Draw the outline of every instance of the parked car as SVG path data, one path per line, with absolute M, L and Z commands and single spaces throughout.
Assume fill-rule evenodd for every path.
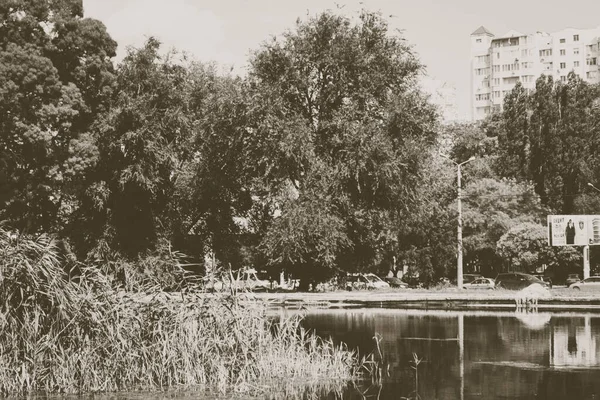
M 581 281 L 579 274 L 569 274 L 565 282 L 566 286 L 569 287 L 573 284 Z
M 588 278 L 572 284 L 568 287 L 574 290 L 581 291 L 600 292 L 600 276 L 593 276 Z
M 236 290 L 265 291 L 263 290 L 275 289 L 278 285 L 274 282 L 264 279 L 259 278 L 255 269 L 252 268 L 234 273 L 232 280 L 230 276 L 226 276 L 219 279 L 205 279 L 205 289 L 212 291 L 219 291 L 235 289 Z
M 463 284 L 473 282 L 474 280 L 484 278 L 483 275 L 479 274 L 463 274 Z
M 534 276 L 530 274 L 520 273 L 515 272 L 511 273 L 501 273 L 496 277 L 495 282 L 496 288 L 503 288 L 513 290 L 520 290 L 525 288 L 533 284 L 538 284 L 549 289 L 550 289 L 550 284 L 541 280 Z
M 402 278 L 394 277 L 386 277 L 382 279 L 389 284 L 391 288 L 409 288 L 409 285 L 405 282 L 400 279 Z
M 370 289 L 368 290 L 388 288 L 391 286 L 390 285 L 374 274 L 370 273 L 364 274 L 359 273 L 355 274 L 349 274 L 346 279 L 346 290 L 361 289 Z
M 466 289 L 484 289 L 488 290 L 495 289 L 495 282 L 493 279 L 489 278 L 479 278 L 479 279 L 472 280 L 474 281 L 468 283 L 464 283 L 463 286 Z
M 554 287 L 553 286 L 552 280 L 550 277 L 543 275 L 539 275 L 533 275 L 537 278 L 543 281 L 548 283 L 550 288 Z

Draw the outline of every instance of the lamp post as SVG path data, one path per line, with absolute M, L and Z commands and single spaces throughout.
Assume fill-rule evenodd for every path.
M 457 163 L 449 157 L 443 154 L 440 154 L 449 160 L 457 166 L 457 207 L 458 211 L 457 246 L 457 285 L 458 289 L 463 289 L 463 250 L 462 227 L 462 219 L 461 196 L 461 167 L 467 163 L 475 160 L 475 157 L 471 157 L 467 160 L 461 163 Z
M 592 184 L 593 183 L 588 182 L 587 185 L 597 191 L 600 192 L 600 189 L 599 189 Z

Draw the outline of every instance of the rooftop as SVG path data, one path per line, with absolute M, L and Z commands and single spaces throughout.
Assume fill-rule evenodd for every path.
M 490 36 L 494 36 L 495 35 L 483 26 L 481 26 L 471 34 L 472 36 L 475 35 L 481 35 L 486 34 Z

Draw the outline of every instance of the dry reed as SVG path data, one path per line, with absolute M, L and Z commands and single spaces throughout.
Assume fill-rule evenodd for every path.
M 189 387 L 204 388 L 222 393 L 240 392 L 265 395 L 283 382 L 293 386 L 294 381 L 304 384 L 325 379 L 343 383 L 354 378 L 358 369 L 355 353 L 303 331 L 298 317 L 274 321 L 267 317 L 265 304 L 257 302 L 240 302 L 240 296 L 234 293 L 210 295 L 190 292 L 175 296 L 151 289 L 142 301 L 138 295 L 125 292 L 117 292 L 97 269 L 84 268 L 79 281 L 75 283 L 65 279 L 53 240 L 42 236 L 34 240 L 19 238 L 0 228 L 0 394 L 113 392 L 128 390 L 150 390 Z

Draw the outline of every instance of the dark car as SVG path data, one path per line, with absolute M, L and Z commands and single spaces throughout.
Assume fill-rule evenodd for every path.
M 565 282 L 566 286 L 569 287 L 570 285 L 581 281 L 579 274 L 569 274 Z
M 401 278 L 395 277 L 385 277 L 384 280 L 386 282 L 393 288 L 407 288 L 410 286 L 409 285 L 401 280 Z
M 549 289 L 551 285 L 547 282 L 545 282 L 534 276 L 529 274 L 512 272 L 514 273 L 502 273 L 497 276 L 495 280 L 496 284 L 496 288 L 503 288 L 513 290 L 520 290 L 525 288 L 535 283 L 540 284 L 540 285 Z
M 543 275 L 533 275 L 537 278 L 543 281 L 548 283 L 550 288 L 552 288 L 553 285 L 552 280 L 550 277 Z

